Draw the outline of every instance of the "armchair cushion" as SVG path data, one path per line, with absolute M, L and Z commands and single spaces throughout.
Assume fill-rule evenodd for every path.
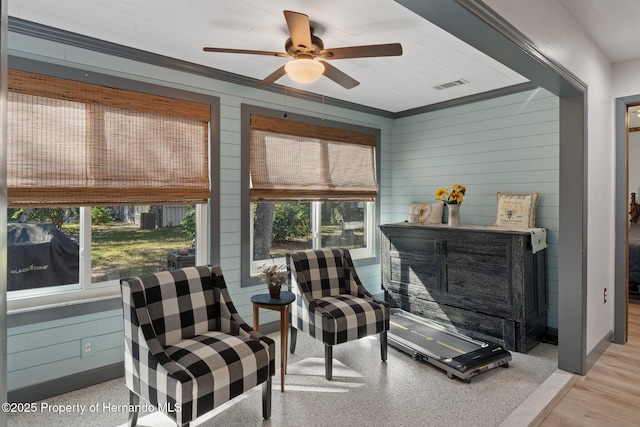
M 385 307 L 378 302 L 345 294 L 319 298 L 312 301 L 310 307 L 322 316 L 322 323 L 318 324 L 316 319 L 316 325 L 321 327 L 325 335 L 321 341 L 330 344 L 337 344 L 354 340 L 385 331 Z
M 258 341 L 238 336 L 215 331 L 211 331 L 180 342 L 172 346 L 168 346 L 165 350 L 170 359 L 182 368 L 197 385 L 198 411 L 208 411 L 220 405 L 265 381 L 269 375 L 269 353 Z

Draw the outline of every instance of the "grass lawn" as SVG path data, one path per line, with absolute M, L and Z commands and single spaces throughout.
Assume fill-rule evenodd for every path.
M 167 270 L 167 253 L 181 249 L 187 249 L 191 247 L 191 242 L 185 231 L 180 227 L 172 227 L 144 230 L 138 225 L 113 221 L 102 225 L 92 225 L 92 283 L 118 279 L 147 273 Z M 353 248 L 362 247 L 364 240 L 364 234 L 358 231 L 344 234 L 340 226 L 322 226 L 322 243 L 324 247 L 338 247 Z M 286 242 L 274 243 L 272 250 L 272 257 L 284 256 L 287 251 L 307 249 L 311 247 L 309 239 L 292 239 Z M 67 235 L 79 241 L 79 225 L 64 225 L 63 230 Z
M 92 226 L 92 283 L 129 277 L 141 274 L 167 270 L 167 252 L 191 248 L 191 242 L 182 227 L 171 227 L 148 230 L 142 230 L 139 225 L 116 222 L 111 222 L 104 225 Z M 77 239 L 77 227 L 73 236 L 74 231 L 72 227 L 63 226 L 65 233 Z

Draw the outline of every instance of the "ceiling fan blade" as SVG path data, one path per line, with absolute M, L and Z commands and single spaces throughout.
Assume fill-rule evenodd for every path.
M 287 53 L 283 52 L 274 52 L 268 51 L 254 50 L 232 49 L 224 48 L 204 47 L 203 50 L 207 52 L 230 53 L 262 55 L 270 56 L 287 57 L 291 56 Z
M 394 56 L 398 56 L 402 55 L 402 47 L 400 43 L 392 43 L 388 44 L 369 45 L 327 49 L 323 49 L 318 56 L 326 60 L 345 59 L 352 58 L 373 57 Z
M 296 49 L 307 53 L 307 49 L 312 49 L 311 33 L 311 29 L 308 16 L 304 14 L 296 12 L 285 10 L 284 14 L 291 37 L 293 45 Z
M 324 75 L 328 78 L 347 89 L 350 89 L 359 85 L 359 82 L 349 76 L 327 62 L 321 61 L 325 68 Z
M 283 65 L 271 74 L 257 84 L 257 86 L 261 87 L 262 86 L 266 86 L 271 84 L 278 80 L 279 78 L 283 77 L 286 73 L 284 65 Z

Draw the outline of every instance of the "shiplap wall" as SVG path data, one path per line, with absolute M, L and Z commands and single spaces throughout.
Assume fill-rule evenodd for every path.
M 549 296 L 548 326 L 557 329 L 558 295 L 559 156 L 559 99 L 542 88 L 493 99 L 395 120 L 390 167 L 392 178 L 390 202 L 392 223 L 407 220 L 409 202 L 435 202 L 434 192 L 440 187 L 450 188 L 455 182 L 468 187 L 461 209 L 461 222 L 470 225 L 492 225 L 496 217 L 496 192 L 513 193 L 540 193 L 536 225 L 548 229 L 547 239 L 549 246 L 547 252 Z
M 412 201 L 431 201 L 436 188 L 457 182 L 470 186 L 462 211 L 463 222 L 470 224 L 490 224 L 495 214 L 495 192 L 541 192 L 537 225 L 550 229 L 549 274 L 551 305 L 557 308 L 558 143 L 558 100 L 544 91 L 535 91 L 396 120 L 293 98 L 286 99 L 287 111 L 381 129 L 380 197 L 381 209 L 377 214 L 380 224 L 405 220 L 408 203 Z M 251 296 L 265 290 L 260 287 L 241 287 L 241 154 L 240 111 L 242 103 L 282 110 L 285 102 L 283 96 L 252 88 L 227 83 L 52 42 L 44 42 L 31 36 L 10 34 L 9 45 L 11 54 L 216 96 L 220 98 L 220 183 L 221 196 L 220 247 L 220 264 L 236 307 L 247 322 L 252 323 Z M 8 391 L 122 361 L 122 320 L 119 310 L 102 312 L 50 321 L 35 322 L 9 328 Z M 359 276 L 372 293 L 380 294 L 380 266 L 373 264 L 358 268 Z M 89 358 L 80 358 L 80 342 L 87 337 L 96 337 L 96 354 Z M 263 311 L 260 318 L 262 324 L 278 321 L 277 312 Z M 549 326 L 556 326 L 555 314 L 552 307 Z
M 220 234 L 220 265 L 236 308 L 247 323 L 253 323 L 251 295 L 265 292 L 264 285 L 241 288 L 241 181 L 241 104 L 245 103 L 268 108 L 284 110 L 285 103 L 287 112 L 380 129 L 383 152 L 389 152 L 393 123 L 392 119 L 289 97 L 254 88 L 237 85 L 74 47 L 19 34 L 10 34 L 9 43 L 10 54 L 131 79 L 220 97 L 220 181 L 211 184 L 220 186 L 220 224 L 216 227 Z M 79 348 L 78 339 L 94 336 L 92 325 L 110 321 L 103 317 L 103 313 L 96 313 L 96 319 L 71 317 L 64 322 L 46 320 L 22 326 L 9 328 L 9 352 L 16 355 L 9 358 L 8 366 L 9 378 L 8 391 L 42 382 L 53 377 L 59 378 L 93 368 L 98 360 L 104 366 L 122 361 L 122 320 L 119 316 L 120 339 L 105 338 L 104 344 L 111 347 L 101 347 L 102 356 L 85 359 L 76 364 Z M 358 271 L 367 288 L 374 293 L 380 293 L 380 267 L 376 264 L 364 266 Z M 384 175 L 390 172 L 388 167 L 381 169 L 381 185 L 380 197 L 382 201 L 388 197 L 390 177 Z M 279 321 L 278 312 L 261 310 L 260 318 L 261 324 Z M 52 337 L 43 347 L 31 338 L 36 335 Z M 25 351 L 38 357 L 21 359 Z M 50 372 L 45 377 L 37 373 L 45 371 Z M 48 352 L 49 345 L 56 350 Z M 73 336 L 67 343 L 66 336 Z M 59 347 L 54 343 L 66 343 Z M 66 369 L 57 369 L 62 364 Z M 45 310 L 42 318 L 47 319 Z M 75 335 L 69 333 L 72 328 Z
M 11 328 L 7 332 L 7 390 L 11 391 L 25 388 L 75 374 L 81 372 L 99 368 L 123 361 L 124 349 L 122 309 L 112 309 L 107 311 L 103 311 L 41 322 L 37 322 Z M 91 344 L 91 353 L 84 353 L 83 339 L 88 339 Z

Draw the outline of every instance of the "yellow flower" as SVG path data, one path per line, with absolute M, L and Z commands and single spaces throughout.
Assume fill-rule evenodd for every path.
M 454 192 L 459 192 L 463 194 L 465 194 L 466 188 L 466 186 L 461 185 L 457 184 L 453 184 L 452 188 Z
M 449 203 L 454 203 L 461 204 L 463 200 L 463 194 L 459 192 L 452 192 L 449 198 Z
M 443 188 L 440 188 L 436 191 L 435 196 L 437 200 L 442 200 L 444 201 L 446 196 L 449 194 L 447 189 Z
M 452 185 L 451 193 L 445 188 L 440 188 L 436 191 L 435 196 L 437 200 L 441 200 L 448 204 L 460 204 L 463 202 L 466 191 L 466 186 L 457 184 Z

